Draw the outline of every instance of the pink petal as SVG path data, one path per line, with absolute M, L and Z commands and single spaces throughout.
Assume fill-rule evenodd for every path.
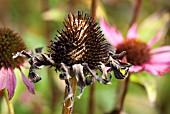
M 8 72 L 7 70 L 8 74 L 7 75 L 8 81 L 6 87 L 8 91 L 9 96 L 9 100 L 11 100 L 12 96 L 13 97 L 16 86 L 16 78 L 15 74 L 13 70 L 13 68 L 8 68 Z
M 8 79 L 7 76 L 7 69 L 4 67 L 2 67 L 0 71 L 0 90 L 4 89 L 6 87 Z
M 170 70 L 169 71 L 169 66 L 164 64 L 151 64 L 147 63 L 149 64 L 144 64 L 143 66 L 145 71 L 146 71 L 152 74 L 156 75 L 163 76 L 163 72 L 169 72 Z
M 137 72 L 138 72 L 142 70 L 144 68 L 141 66 L 132 66 L 129 68 L 129 72 L 134 72 L 132 73 Z
M 152 55 L 150 61 L 148 62 L 153 63 L 160 63 L 169 64 L 170 66 L 170 51 L 168 52 L 166 52 L 154 54 Z
M 128 39 L 137 38 L 139 37 L 137 31 L 137 26 L 135 22 L 130 28 L 128 31 L 127 36 Z
M 170 53 L 170 46 L 161 46 L 161 47 L 154 49 L 150 51 L 151 54 L 158 53 L 165 52 L 169 51 Z
M 101 31 L 102 29 L 104 36 L 105 34 L 106 39 L 111 45 L 116 46 L 123 41 L 123 37 L 121 33 L 114 27 L 112 27 L 103 19 L 100 20 Z
M 150 47 L 159 41 L 162 35 L 162 33 L 160 31 L 152 40 L 148 42 L 148 46 Z
M 35 94 L 34 90 L 34 86 L 33 83 L 30 82 L 30 80 L 28 80 L 22 71 L 20 67 L 19 69 L 21 73 L 22 77 L 22 78 L 29 91 L 33 94 Z

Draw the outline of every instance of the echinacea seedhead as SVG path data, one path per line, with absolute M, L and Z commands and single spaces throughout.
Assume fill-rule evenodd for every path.
M 104 63 L 104 64 L 108 63 L 109 55 L 109 45 L 104 41 L 102 32 L 100 31 L 100 27 L 98 27 L 96 22 L 87 14 L 84 15 L 79 12 L 77 16 L 70 14 L 69 14 L 67 19 L 65 20 L 64 25 L 65 26 L 62 32 L 57 32 L 59 33 L 49 47 L 50 47 L 51 56 L 54 61 L 59 64 L 62 62 L 68 66 L 71 66 L 75 64 L 88 63 L 89 67 L 95 69 L 93 68 L 97 68 L 100 62 Z
M 34 71 L 35 69 L 39 69 L 42 65 L 54 67 L 60 72 L 59 76 L 61 80 L 65 80 L 68 90 L 68 96 L 64 99 L 66 100 L 72 97 L 72 89 L 70 83 L 70 78 L 73 78 L 74 75 L 77 80 L 77 85 L 80 90 L 79 99 L 84 90 L 85 86 L 90 85 L 96 80 L 103 84 L 111 84 L 110 80 L 112 79 L 112 71 L 114 71 L 115 77 L 119 79 L 125 79 L 128 75 L 129 67 L 132 65 L 128 63 L 123 63 L 118 59 L 123 57 L 127 52 L 123 51 L 119 54 L 115 54 L 115 50 L 107 43 L 103 37 L 102 31 L 100 31 L 100 27 L 96 26 L 99 24 L 88 14 L 84 14 L 79 11 L 77 15 L 69 14 L 64 23 L 64 27 L 58 34 L 55 38 L 51 43 L 49 47 L 48 54 L 42 54 L 41 49 L 36 51 L 36 53 L 32 55 L 29 54 L 24 50 L 16 55 L 23 55 L 31 59 L 29 62 L 31 66 L 30 69 L 29 76 L 32 82 L 39 82 L 40 78 Z M 100 70 L 102 72 L 102 76 L 99 75 L 96 70 Z M 126 71 L 123 74 L 121 71 L 122 69 Z M 108 74 L 111 76 L 108 78 Z

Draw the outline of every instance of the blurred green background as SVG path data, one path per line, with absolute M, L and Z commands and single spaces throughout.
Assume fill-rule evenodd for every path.
M 37 47 L 44 47 L 42 52 L 47 52 L 47 47 L 50 40 L 54 39 L 57 30 L 61 30 L 63 26 L 63 22 L 68 13 L 71 12 L 76 13 L 78 10 L 90 13 L 91 0 L 34 0 L 0 0 L 0 27 L 6 26 L 10 27 L 21 35 L 28 49 L 31 50 Z M 50 68 L 42 68 L 44 69 L 36 72 L 42 77 L 41 81 L 35 84 L 35 88 L 36 94 L 34 95 L 30 94 L 24 85 L 21 78 L 20 74 L 16 69 L 17 79 L 17 87 L 14 96 L 12 100 L 14 107 L 15 113 L 18 114 L 60 114 L 62 109 L 64 90 L 65 86 L 64 81 L 59 80 L 59 78 L 53 68 L 49 69 Z M 158 76 L 150 76 L 156 81 L 157 87 L 157 98 L 155 103 L 152 107 L 150 104 L 144 87 L 137 83 L 131 82 L 129 88 L 128 93 L 125 100 L 124 112 L 127 114 L 170 114 L 170 74 L 166 72 L 165 76 L 160 77 Z M 111 24 L 117 26 L 121 32 L 125 35 L 128 29 L 129 24 L 132 18 L 133 10 L 133 6 L 136 0 L 100 0 L 98 5 L 97 14 L 97 20 L 103 17 Z M 111 111 L 114 107 L 116 99 L 116 95 L 118 84 L 120 81 L 114 78 L 112 79 L 112 85 L 103 85 L 97 82 L 96 81 L 95 104 L 95 114 L 103 114 Z M 154 13 L 166 7 L 170 7 L 170 0 L 143 0 L 143 2 L 138 19 L 138 25 L 149 16 Z M 86 87 L 81 99 L 75 99 L 75 103 L 74 107 L 73 114 L 88 114 L 88 108 L 89 88 L 91 87 Z M 1 97 L 0 102 L 0 114 L 8 114 L 7 107 L 4 98 Z M 163 44 L 170 45 L 170 29 L 169 29 L 163 41 Z M 28 70 L 24 70 L 24 74 L 28 74 Z

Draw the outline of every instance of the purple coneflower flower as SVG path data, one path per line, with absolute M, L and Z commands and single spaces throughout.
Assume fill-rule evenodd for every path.
M 15 59 L 13 59 L 13 55 L 11 54 L 14 54 L 18 52 L 26 49 L 25 45 L 20 36 L 19 35 L 9 28 L 0 28 L 0 90 L 7 88 L 9 97 L 9 100 L 13 97 L 16 86 L 16 77 L 14 71 L 15 68 L 18 68 L 20 70 L 22 78 L 25 84 L 31 93 L 34 93 L 34 85 L 26 78 L 21 69 L 22 66 L 25 61 L 23 57 L 19 57 Z
M 139 36 L 137 32 L 137 25 L 135 24 L 132 25 L 128 31 L 126 38 L 123 38 L 122 34 L 114 27 L 112 27 L 103 19 L 101 19 L 100 22 L 101 28 L 108 42 L 110 42 L 113 46 L 117 48 L 117 53 L 121 52 L 123 50 L 127 52 L 126 57 L 127 57 L 127 61 L 133 65 L 129 70 L 132 73 L 142 71 L 144 70 L 152 74 L 162 76 L 163 74 L 163 72 L 167 72 L 170 71 L 169 67 L 170 65 L 170 58 L 169 60 L 170 54 L 170 46 L 162 46 L 158 48 L 154 49 L 151 48 L 155 43 L 159 41 L 161 35 L 158 33 L 151 41 L 147 42 L 143 42 L 141 38 L 139 38 Z

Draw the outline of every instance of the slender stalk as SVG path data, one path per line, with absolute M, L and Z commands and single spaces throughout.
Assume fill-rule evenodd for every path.
M 95 84 L 92 84 L 90 88 L 90 92 L 89 103 L 89 114 L 94 114 L 94 109 L 95 95 Z
M 0 0 L 1 7 L 0 8 L 0 13 L 1 17 L 0 26 L 10 26 L 11 25 L 11 21 L 10 14 L 11 13 L 10 10 L 10 1 L 8 0 Z
M 121 114 L 121 112 L 122 112 L 125 99 L 126 93 L 127 95 L 128 87 L 129 83 L 130 75 L 125 79 L 126 80 L 121 83 L 120 84 L 118 89 L 122 91 L 119 91 L 117 96 L 118 96 L 115 108 L 114 109 L 110 114 Z M 133 15 L 132 20 L 129 27 L 131 27 L 131 25 L 137 21 L 138 16 L 140 8 L 141 8 L 142 0 L 137 0 L 137 2 L 134 8 L 134 12 Z M 126 57 L 124 62 L 127 62 Z
M 116 100 L 116 105 L 113 111 L 110 113 L 108 114 L 121 114 L 121 112 L 122 112 L 125 99 L 125 97 L 127 93 L 128 89 L 129 81 L 130 76 L 129 75 L 126 79 L 119 84 L 119 89 L 120 89 L 118 93 L 117 102 Z
M 98 0 L 92 0 L 91 9 L 91 14 L 94 20 L 95 18 L 96 20 L 96 13 L 98 2 Z
M 120 114 L 123 108 L 125 98 L 128 88 L 130 76 L 128 76 L 125 80 L 124 89 L 123 93 L 122 98 L 120 101 L 120 107 L 119 114 Z
M 8 92 L 6 88 L 4 90 L 3 88 L 5 99 L 7 103 L 9 114 L 14 114 L 14 111 L 12 101 L 9 100 L 8 96 Z
M 69 7 L 68 11 L 70 12 L 74 12 L 74 11 L 76 7 L 78 3 L 79 5 L 79 0 L 70 0 L 69 3 Z
M 142 0 L 137 0 L 137 2 L 134 8 L 133 16 L 131 22 L 130 21 L 130 26 L 129 26 L 130 28 L 132 24 L 137 21 L 138 16 L 139 12 L 140 9 L 142 4 Z
M 121 81 L 120 82 L 118 87 L 118 91 L 116 92 L 118 92 L 117 97 L 116 105 L 114 109 L 110 114 L 121 114 L 121 113 L 123 109 L 125 99 L 126 93 L 127 95 L 128 87 L 130 78 L 130 74 L 125 80 Z M 125 62 L 127 62 L 127 60 L 125 56 L 122 60 Z
M 74 104 L 74 99 L 76 91 L 77 80 L 75 76 L 70 76 L 73 78 L 70 78 L 70 82 L 73 94 L 72 98 L 65 101 L 65 103 L 63 105 L 62 114 L 72 114 L 73 107 L 74 106 L 70 107 L 72 104 L 73 102 Z M 66 86 L 65 90 L 64 99 L 67 97 L 68 93 L 67 89 L 68 91 L 68 87 Z
M 95 84 L 92 84 L 90 88 L 90 92 L 89 101 L 89 114 L 94 114 L 94 110 L 95 96 Z M 94 20 L 95 18 L 96 20 L 96 12 L 97 8 L 98 0 L 92 0 L 91 9 L 91 14 Z

